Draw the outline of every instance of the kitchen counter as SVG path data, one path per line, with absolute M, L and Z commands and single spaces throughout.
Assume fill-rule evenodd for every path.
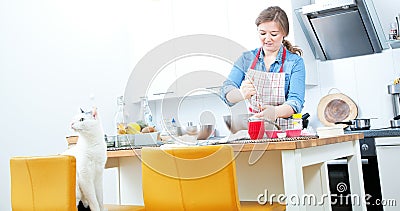
M 334 137 L 322 138 L 318 138 L 305 140 L 287 141 L 270 141 L 269 143 L 267 139 L 252 140 L 248 140 L 249 143 L 229 143 L 233 148 L 235 152 L 258 151 L 284 150 L 292 150 L 305 148 L 325 145 L 349 141 L 357 139 L 363 139 L 366 135 L 360 132 L 352 131 L 354 133 Z M 128 157 L 133 156 L 140 156 L 141 150 L 139 149 L 132 149 L 130 150 L 113 150 L 107 152 L 108 158 Z M 400 135 L 400 129 L 399 132 Z
M 290 197 L 295 196 L 302 198 L 310 194 L 325 201 L 318 201 L 318 205 L 311 205 L 313 210 L 330 210 L 331 204 L 330 200 L 324 200 L 323 196 L 329 193 L 329 182 L 327 168 L 327 161 L 347 156 L 351 193 L 363 199 L 365 197 L 359 140 L 365 137 L 362 133 L 356 134 L 348 134 L 327 138 L 317 138 L 306 140 L 265 142 L 265 140 L 254 140 L 258 143 L 252 143 L 230 144 L 234 149 L 239 191 L 239 199 L 242 201 L 257 201 L 257 197 L 265 193 Z M 140 149 L 133 150 L 108 151 L 108 156 L 107 167 L 118 167 L 119 201 L 120 204 L 130 204 L 143 205 L 142 189 L 141 180 L 142 180 L 141 169 Z M 287 211 L 304 211 L 310 208 L 307 203 L 297 204 L 293 201 L 289 201 L 286 207 Z M 365 200 L 361 200 L 360 204 L 355 204 L 352 209 L 358 211 L 366 210 Z M 273 201 L 279 200 L 276 197 Z
M 375 129 L 365 130 L 349 131 L 345 130 L 344 133 L 347 134 L 351 134 L 360 133 L 364 134 L 365 139 L 366 138 L 373 137 L 391 137 L 400 136 L 400 128 L 385 128 L 381 129 Z

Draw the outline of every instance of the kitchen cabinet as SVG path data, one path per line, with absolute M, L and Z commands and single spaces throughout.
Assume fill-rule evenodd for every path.
M 173 16 L 173 32 L 176 37 L 199 34 L 206 34 L 219 36 L 224 38 L 229 37 L 228 24 L 228 0 L 216 1 L 211 0 L 201 1 L 172 0 Z M 218 90 L 229 73 L 232 66 L 233 65 L 218 58 L 210 52 L 204 52 L 211 54 L 207 55 L 194 52 L 192 54 L 184 55 L 176 61 L 176 88 L 178 97 L 183 97 L 189 95 L 195 95 L 208 94 Z M 206 46 L 210 44 L 204 43 Z M 216 48 L 219 46 L 213 46 Z
M 133 103 L 140 102 L 140 98 L 147 94 L 149 99 L 153 97 L 153 93 L 149 94 L 149 90 L 155 93 L 159 93 L 170 84 L 162 84 L 171 79 L 169 76 L 170 71 L 168 66 L 165 73 L 159 73 L 162 75 L 160 76 L 155 75 L 163 65 L 155 65 L 156 61 L 161 61 L 163 56 L 166 52 L 161 53 L 157 51 L 160 45 L 174 37 L 172 28 L 173 20 L 172 16 L 173 12 L 171 5 L 172 5 L 172 0 L 164 0 L 162 1 L 141 1 L 140 4 L 132 2 L 131 10 L 128 16 L 129 20 L 126 28 L 127 30 L 125 34 L 129 37 L 129 42 L 127 43 L 130 55 L 129 55 L 131 64 L 129 65 L 133 68 L 125 89 L 125 94 L 126 103 Z M 164 81 L 160 79 L 161 76 L 166 77 Z M 156 83 L 151 83 L 154 78 Z
M 400 13 L 400 5 L 397 0 L 387 0 L 383 1 L 379 0 L 372 0 L 373 3 L 375 7 L 375 9 L 377 13 L 386 38 L 387 40 L 389 37 L 390 27 L 392 22 L 395 22 L 395 16 L 399 15 Z
M 400 170 L 397 165 L 400 163 L 400 137 L 383 137 L 381 138 L 376 138 L 376 146 L 378 165 L 381 186 L 382 196 L 382 202 L 384 211 L 398 211 L 400 206 L 400 196 L 398 192 L 400 188 L 400 182 L 399 180 Z
M 173 62 L 168 65 L 157 71 L 157 72 L 153 77 L 148 87 L 149 87 L 147 92 L 146 92 L 149 100 L 157 100 L 167 98 L 177 97 L 177 88 L 176 77 L 177 79 L 176 72 L 176 66 L 175 62 Z
M 181 59 L 176 62 L 177 88 L 177 96 L 185 96 L 207 94 L 211 94 L 219 91 L 219 87 L 221 87 L 232 67 L 232 63 L 212 55 L 197 55 L 195 56 L 185 57 Z

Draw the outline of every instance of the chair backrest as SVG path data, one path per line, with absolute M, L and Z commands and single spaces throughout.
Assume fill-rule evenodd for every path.
M 71 211 L 76 210 L 76 164 L 75 157 L 63 155 L 56 155 L 52 156 L 45 156 L 41 157 L 37 156 L 33 157 L 12 157 L 10 161 L 11 187 L 11 202 L 13 211 L 55 211 Z
M 236 173 L 236 169 L 232 147 L 228 145 L 215 145 L 217 146 L 184 147 L 165 149 L 153 147 L 142 148 L 142 179 L 144 203 L 147 211 L 157 210 L 183 210 L 187 211 L 206 210 L 210 211 L 215 210 L 228 210 L 232 211 L 240 209 L 240 202 L 238 196 Z

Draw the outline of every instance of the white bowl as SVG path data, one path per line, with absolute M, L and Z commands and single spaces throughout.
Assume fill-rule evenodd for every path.
M 277 133 L 277 137 L 280 138 L 286 138 L 287 135 L 286 132 L 280 132 L 282 133 Z

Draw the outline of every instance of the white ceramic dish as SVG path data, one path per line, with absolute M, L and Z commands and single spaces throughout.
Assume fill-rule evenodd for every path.
M 344 133 L 344 131 L 342 127 L 340 126 L 333 126 L 331 127 L 321 127 L 317 128 L 317 134 L 319 137 L 320 138 L 335 137 L 333 136 L 343 135 Z

